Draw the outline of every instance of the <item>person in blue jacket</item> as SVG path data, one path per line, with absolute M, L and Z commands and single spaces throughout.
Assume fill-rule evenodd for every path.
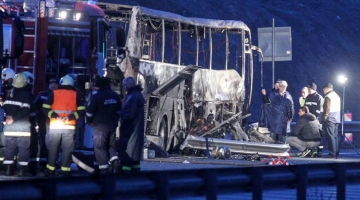
M 282 80 L 279 83 L 279 89 L 273 91 L 267 95 L 265 89 L 262 90 L 263 100 L 264 106 L 263 104 L 261 118 L 259 125 L 264 126 L 268 128 L 270 132 L 270 136 L 277 142 L 281 143 L 285 143 L 286 139 L 286 133 L 289 132 L 290 123 L 292 120 L 294 113 L 294 105 L 292 97 L 290 93 L 286 90 L 288 85 L 286 81 Z
M 121 109 L 120 116 L 120 132 L 119 149 L 119 153 L 121 164 L 121 171 L 125 173 L 140 172 L 140 160 L 142 160 L 144 141 L 144 122 L 145 117 L 144 108 L 145 100 L 141 92 L 142 90 L 141 85 L 136 85 L 134 77 L 128 77 L 123 80 L 123 87 L 127 92 Z

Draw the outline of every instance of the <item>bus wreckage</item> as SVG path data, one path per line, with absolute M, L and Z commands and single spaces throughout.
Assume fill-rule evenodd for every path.
M 252 135 L 244 131 L 244 119 L 250 115 L 247 111 L 251 101 L 253 78 L 253 51 L 260 51 L 258 47 L 251 44 L 251 32 L 247 25 L 241 21 L 229 20 L 216 20 L 187 17 L 167 12 L 140 7 L 123 6 L 116 4 L 99 3 L 98 6 L 104 10 L 105 18 L 102 22 L 110 32 L 108 36 L 104 38 L 107 50 L 104 54 L 107 76 L 111 78 L 121 87 L 121 77 L 134 76 L 143 89 L 143 95 L 146 100 L 145 117 L 145 132 L 146 140 L 145 148 L 156 150 L 156 156 L 167 156 L 174 151 L 189 154 L 201 151 L 209 153 L 218 158 L 226 158 L 230 153 L 288 156 L 289 145 L 260 142 L 255 142 Z M 116 38 L 116 44 L 111 37 Z M 117 91 L 122 94 L 121 88 Z

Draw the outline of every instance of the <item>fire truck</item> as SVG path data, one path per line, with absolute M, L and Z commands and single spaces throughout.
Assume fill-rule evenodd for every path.
M 18 5 L 3 5 L 4 16 L 3 23 L 4 49 L 8 54 L 4 54 L 3 59 L 9 58 L 3 66 L 13 68 L 17 72 L 28 70 L 35 75 L 35 92 L 45 89 L 46 81 L 53 76 L 59 78 L 66 74 L 75 74 L 79 90 L 85 90 L 95 75 L 106 76 L 112 79 L 112 87 L 122 96 L 121 83 L 124 77 L 133 76 L 144 89 L 143 94 L 146 100 L 145 117 L 145 134 L 148 147 L 155 146 L 167 152 L 177 149 L 181 151 L 219 149 L 223 146 L 229 146 L 234 153 L 254 153 L 278 155 L 287 155 L 288 145 L 254 143 L 250 144 L 240 136 L 244 134 L 242 120 L 248 116 L 247 110 L 251 102 L 252 91 L 253 51 L 260 49 L 251 43 L 251 31 L 244 22 L 237 20 L 218 20 L 187 17 L 172 13 L 141 7 L 116 4 L 80 2 L 69 1 L 65 2 L 40 0 L 35 5 L 27 4 L 24 9 Z M 196 134 L 190 134 L 198 119 L 205 119 L 213 115 L 214 128 Z M 23 54 L 20 47 L 15 47 L 17 42 L 15 39 L 18 34 L 23 35 L 24 43 Z M 23 21 L 26 27 L 21 34 L 15 27 L 15 19 Z M 226 130 L 235 134 L 225 139 Z
M 10 3 L 3 3 L 1 7 L 3 32 L 3 54 L 2 58 L 3 62 L 2 67 L 11 67 L 16 73 L 27 70 L 35 75 L 34 92 L 36 94 L 46 88 L 46 84 L 49 79 L 54 77 L 59 78 L 67 74 L 76 74 L 80 83 L 85 82 L 93 74 L 97 74 L 96 66 L 97 56 L 96 51 L 100 46 L 97 42 L 98 33 L 99 33 L 97 22 L 104 17 L 104 11 L 97 6 L 88 2 L 62 1 L 13 1 Z M 16 21 L 21 21 L 25 27 L 21 31 L 16 26 Z M 79 89 L 84 89 L 84 84 L 78 84 Z

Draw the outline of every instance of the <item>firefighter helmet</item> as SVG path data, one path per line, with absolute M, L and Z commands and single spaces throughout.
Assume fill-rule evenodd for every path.
M 27 76 L 23 73 L 19 73 L 15 75 L 13 79 L 13 84 L 12 82 L 13 87 L 17 88 L 21 88 L 25 86 L 27 83 Z
M 13 78 L 14 78 L 15 74 L 14 70 L 13 70 L 10 68 L 4 68 L 1 73 L 1 78 L 6 81 L 7 80 Z
M 71 76 L 67 75 L 61 78 L 59 83 L 61 84 L 59 85 L 69 85 L 74 86 L 74 80 Z
M 27 71 L 22 72 L 26 75 L 27 79 L 27 83 L 31 85 L 33 85 L 34 81 L 34 75 L 31 73 Z

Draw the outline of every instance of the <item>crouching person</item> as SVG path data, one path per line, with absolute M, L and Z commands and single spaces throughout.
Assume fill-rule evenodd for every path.
M 291 146 L 303 152 L 296 154 L 300 157 L 317 157 L 318 149 L 319 144 L 320 146 L 321 138 L 319 128 L 319 123 L 315 116 L 309 112 L 308 106 L 304 106 L 300 108 L 298 113 L 300 117 L 297 122 L 295 126 L 293 131 L 286 141 Z
M 30 124 L 29 120 L 30 114 L 30 107 L 32 103 L 32 95 L 25 87 L 27 83 L 27 79 L 26 74 L 20 73 L 15 75 L 14 79 L 12 84 L 14 88 L 10 92 L 7 97 L 3 105 L 6 116 L 6 123 L 4 126 L 4 134 L 6 142 L 5 151 L 5 156 L 4 163 L 6 170 L 5 176 L 10 176 L 14 175 L 14 156 L 18 155 L 17 161 L 20 169 L 19 176 L 32 176 L 28 171 L 28 165 L 30 149 Z

